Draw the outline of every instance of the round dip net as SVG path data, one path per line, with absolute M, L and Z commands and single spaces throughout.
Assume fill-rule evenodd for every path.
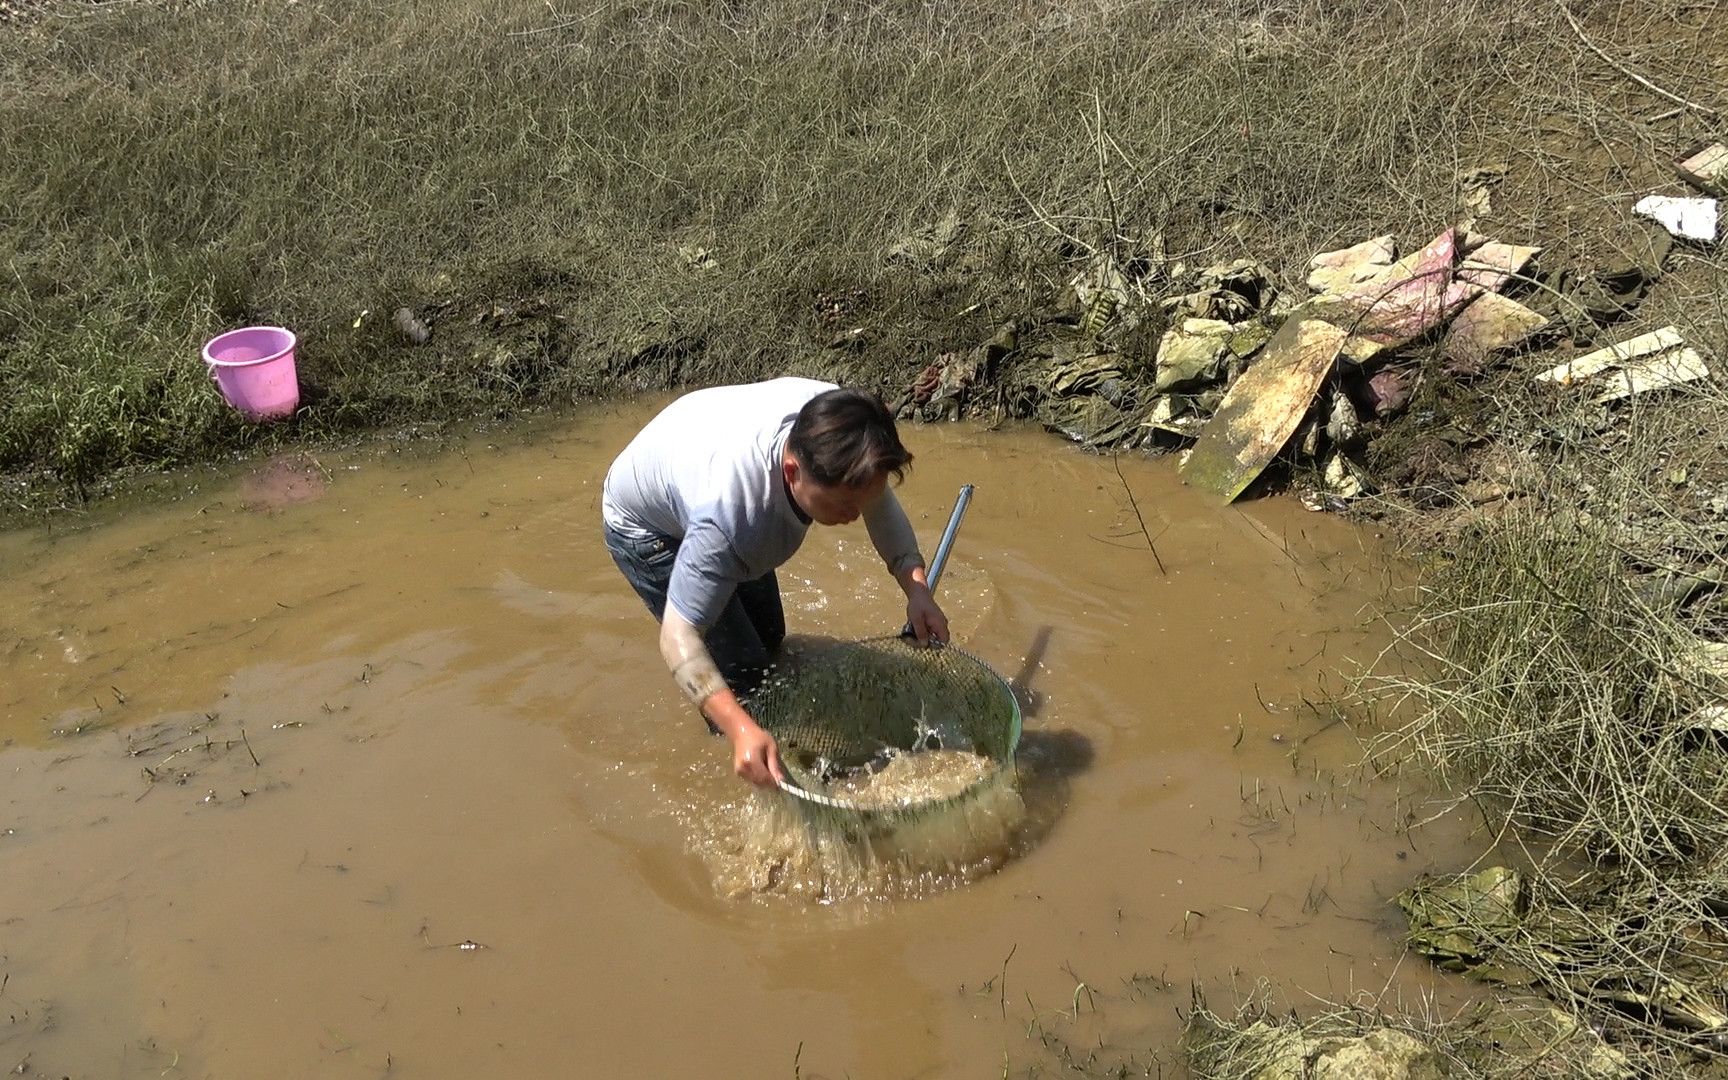
M 870 833 L 893 829 L 909 819 L 952 809 L 1011 779 L 1022 724 L 1019 704 L 1008 683 L 984 662 L 952 645 L 920 646 L 902 635 L 832 645 L 797 658 L 764 682 L 750 701 L 751 713 L 778 742 L 787 780 L 780 786 L 810 814 Z

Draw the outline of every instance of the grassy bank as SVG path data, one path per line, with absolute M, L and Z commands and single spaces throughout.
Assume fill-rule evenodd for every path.
M 1513 161 L 1511 227 L 1543 225 L 1549 245 L 1599 244 L 1598 195 L 1651 177 L 1667 144 L 1699 133 L 1692 114 L 1643 125 L 1647 94 L 1587 56 L 1558 11 L 1433 0 L 1403 6 L 1233 3 L 994 4 L 622 3 L 563 9 L 527 0 L 55 4 L 0 36 L 0 470 L 86 485 L 117 469 L 207 458 L 262 437 L 222 408 L 196 363 L 198 344 L 217 329 L 262 320 L 301 332 L 305 412 L 277 440 L 515 410 L 645 387 L 800 370 L 896 385 L 941 350 L 974 344 L 1006 316 L 1047 305 L 1092 244 L 1218 260 L 1250 254 L 1294 273 L 1313 250 L 1386 230 L 1425 235 L 1453 214 L 1461 168 L 1488 157 Z M 1669 29 L 1627 4 L 1601 12 L 1598 32 L 1634 42 Z M 1710 58 L 1672 50 L 1651 73 L 1686 84 L 1710 70 Z M 431 325 L 431 342 L 414 347 L 392 323 L 403 306 Z

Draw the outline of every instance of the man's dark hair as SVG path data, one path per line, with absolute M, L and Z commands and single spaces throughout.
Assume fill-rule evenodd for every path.
M 893 415 L 879 397 L 865 390 L 839 388 L 818 394 L 802 407 L 790 431 L 787 444 L 800 466 L 814 481 L 825 486 L 864 487 L 887 474 L 899 482 L 914 458 L 899 439 Z

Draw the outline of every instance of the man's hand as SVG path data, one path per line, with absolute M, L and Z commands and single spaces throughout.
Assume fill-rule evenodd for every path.
M 758 725 L 729 689 L 712 695 L 703 702 L 702 708 L 705 715 L 732 743 L 734 772 L 756 786 L 772 788 L 785 778 L 774 737 Z
M 949 626 L 947 618 L 935 600 L 927 586 L 920 580 L 907 590 L 907 621 L 920 645 L 927 645 L 932 639 L 946 643 L 949 638 Z
M 734 771 L 740 777 L 759 787 L 774 788 L 784 777 L 784 772 L 780 762 L 777 745 L 772 736 L 752 720 L 732 734 Z

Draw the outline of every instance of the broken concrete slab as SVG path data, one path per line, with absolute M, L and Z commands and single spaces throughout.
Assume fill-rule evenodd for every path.
M 1236 380 L 1179 471 L 1186 482 L 1232 501 L 1253 482 L 1289 440 L 1309 409 L 1326 377 L 1332 372 L 1348 336 L 1344 330 L 1319 318 L 1291 317 L 1274 336 L 1255 363 Z
M 1376 277 L 1357 284 L 1336 299 L 1343 310 L 1327 316 L 1352 332 L 1345 354 L 1361 363 L 1381 351 L 1414 341 L 1438 327 L 1483 291 L 1483 286 L 1457 278 L 1460 257 L 1458 229 L 1448 228 L 1419 250 L 1392 264 Z
M 1365 433 L 1355 405 L 1347 394 L 1335 392 L 1328 410 L 1324 433 L 1333 446 L 1352 450 L 1360 447 L 1365 440 Z
M 1665 351 L 1683 345 L 1683 338 L 1676 327 L 1668 326 L 1658 330 L 1636 336 L 1620 343 L 1599 349 L 1560 364 L 1535 376 L 1535 380 L 1567 385 L 1590 378 L 1637 358 Z
M 1603 403 L 1643 393 L 1701 380 L 1709 376 L 1710 370 L 1703 358 L 1695 349 L 1682 347 L 1670 351 L 1630 362 L 1605 376 L 1609 387 L 1595 398 L 1596 403 Z
M 1436 1049 L 1411 1034 L 1389 1028 L 1378 1028 L 1358 1036 L 1309 1037 L 1297 1026 L 1259 1020 L 1235 1034 L 1237 1045 L 1252 1047 L 1253 1072 L 1243 1074 L 1246 1080 L 1444 1080 L 1444 1059 Z
M 1346 500 L 1357 498 L 1370 489 L 1363 481 L 1363 474 L 1359 467 L 1341 452 L 1335 451 L 1328 456 L 1323 468 L 1323 477 L 1328 493 Z
M 1410 918 L 1408 945 L 1446 971 L 1465 971 L 1483 962 L 1493 951 L 1495 943 L 1515 932 L 1528 905 L 1524 877 L 1516 870 L 1497 866 L 1448 879 L 1424 877 L 1394 899 Z
M 1158 398 L 1142 423 L 1144 427 L 1187 438 L 1193 438 L 1199 435 L 1209 417 L 1197 413 L 1190 398 L 1174 395 Z
M 1248 360 L 1269 342 L 1274 333 L 1273 328 L 1262 322 L 1255 321 L 1233 325 L 1228 347 L 1231 353 L 1240 360 Z
M 1359 1038 L 1328 1045 L 1312 1059 L 1312 1071 L 1307 1074 L 1315 1080 L 1444 1080 L 1447 1074 L 1444 1059 L 1435 1048 L 1407 1033 L 1390 1029 L 1379 1029 Z
M 1384 273 L 1395 262 L 1397 248 L 1395 236 L 1388 234 L 1364 241 L 1350 247 L 1317 255 L 1310 261 L 1307 285 L 1317 293 L 1324 295 L 1340 295 Z
M 1235 335 L 1235 326 L 1220 320 L 1189 317 L 1167 332 L 1161 341 L 1157 357 L 1154 390 L 1158 393 L 1198 388 L 1223 379 L 1226 373 L 1228 352 Z
M 1464 256 L 1457 275 L 1459 279 L 1479 286 L 1487 292 L 1500 292 L 1515 277 L 1520 274 L 1541 251 L 1541 247 L 1509 244 L 1491 241 L 1474 248 Z
M 1644 198 L 1634 205 L 1634 212 L 1658 222 L 1672 235 L 1678 238 L 1711 244 L 1717 240 L 1719 205 L 1716 199 L 1699 197 L 1679 197 L 1652 195 Z
M 1699 150 L 1676 163 L 1676 171 L 1680 177 L 1706 193 L 1721 197 L 1728 197 L 1728 146 L 1716 142 Z
M 1446 358 L 1452 365 L 1472 370 L 1479 369 L 1485 360 L 1495 352 L 1517 346 L 1549 326 L 1549 319 L 1496 291 L 1484 293 L 1455 316 L 1448 328 L 1443 347 Z

